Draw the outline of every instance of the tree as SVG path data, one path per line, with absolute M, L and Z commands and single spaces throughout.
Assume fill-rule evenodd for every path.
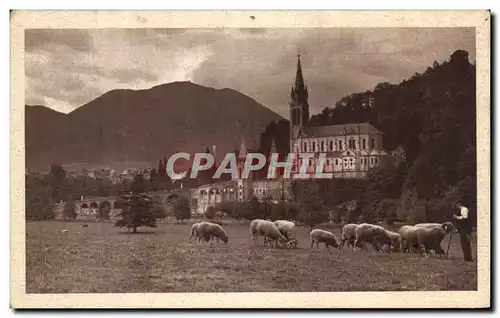
M 397 215 L 397 211 L 399 203 L 399 200 L 395 199 L 382 199 L 377 206 L 377 213 L 376 213 L 379 218 L 381 218 L 386 221 L 387 224 L 391 225 L 398 219 Z
M 139 174 L 134 177 L 134 178 L 130 188 L 131 192 L 137 193 L 141 193 L 146 192 L 146 181 L 142 175 L 140 174 Z
M 47 176 L 42 177 L 26 175 L 26 192 L 25 207 L 26 215 L 25 213 L 26 220 L 48 220 L 54 218 L 53 212 L 53 208 L 51 200 L 50 186 L 50 182 Z
M 37 191 L 28 197 L 28 193 L 27 192 L 26 213 L 26 219 L 34 221 L 35 220 L 49 220 L 54 218 L 53 212 L 53 208 L 48 195 L 44 195 L 43 193 Z
M 181 221 L 182 224 L 184 219 L 185 220 L 191 218 L 191 210 L 189 204 L 189 200 L 184 196 L 180 196 L 175 200 L 174 205 L 174 215 L 176 219 Z
M 107 203 L 101 203 L 99 207 L 99 218 L 102 220 L 109 220 L 109 215 L 111 211 L 111 206 L 110 204 L 106 202 Z
M 271 205 L 271 210 L 270 215 L 272 220 L 285 219 L 289 218 L 288 212 L 288 208 L 287 203 L 283 201 L 279 201 L 278 203 L 272 204 Z
M 263 218 L 264 216 L 264 214 L 261 204 L 256 196 L 253 196 L 249 203 L 250 209 L 254 218 Z
M 162 160 L 160 159 L 158 164 L 157 179 L 160 183 L 161 182 L 165 181 L 166 169 L 166 168 L 163 164 Z
M 64 217 L 68 219 L 75 219 L 77 216 L 75 209 L 73 196 L 69 196 L 69 198 L 65 205 L 63 212 Z
M 63 184 L 65 180 L 66 176 L 66 172 L 61 165 L 53 164 L 50 168 L 49 178 L 50 182 L 51 197 L 53 204 L 62 200 L 64 195 L 63 192 L 64 187 Z
M 52 164 L 50 168 L 50 176 L 57 182 L 61 182 L 66 176 L 66 172 L 62 166 L 58 164 Z
M 300 204 L 300 211 L 298 214 L 298 220 L 303 223 L 309 226 L 311 230 L 317 225 L 329 221 L 329 213 L 324 205 L 320 203 L 313 203 L 311 204 Z
M 217 204 L 217 209 L 226 213 L 231 217 L 241 221 L 241 219 L 252 220 L 253 218 L 253 213 L 251 207 L 250 201 L 246 202 L 224 202 L 218 205 Z
M 151 189 L 154 190 L 157 188 L 157 182 L 158 176 L 157 172 L 155 168 L 154 167 L 151 171 L 149 180 L 150 186 Z
M 217 211 L 217 209 L 215 207 L 211 206 L 209 206 L 206 210 L 204 214 L 205 217 L 209 219 L 211 219 L 215 218 Z
M 123 205 L 122 211 L 118 214 L 118 219 L 115 224 L 115 227 L 126 227 L 133 230 L 132 233 L 137 233 L 137 228 L 143 226 L 156 228 L 156 223 L 155 210 L 157 206 L 151 196 L 144 194 L 144 178 L 140 175 L 135 177 L 130 189 L 131 190 L 120 195 Z
M 310 226 L 311 229 L 313 229 L 315 225 L 329 221 L 329 214 L 325 205 L 321 202 L 320 197 L 319 187 L 317 183 L 313 181 L 306 181 L 298 184 L 298 195 L 300 210 L 298 217 L 299 221 Z
M 162 204 L 156 204 L 154 209 L 153 212 L 154 215 L 157 220 L 159 219 L 163 219 L 167 217 L 167 213 L 166 213 L 165 209 Z
M 299 210 L 297 206 L 293 204 L 290 204 L 288 208 L 288 219 L 292 220 L 296 220 L 298 216 L 299 212 Z

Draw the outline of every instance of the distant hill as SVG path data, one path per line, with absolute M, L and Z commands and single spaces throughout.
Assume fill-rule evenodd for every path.
M 283 118 L 244 94 L 231 89 L 214 89 L 187 82 L 175 82 L 157 86 L 144 90 L 112 90 L 68 114 L 63 114 L 42 106 L 26 106 L 26 168 L 35 170 L 46 169 L 53 163 L 68 164 L 119 166 L 140 162 L 150 162 L 153 167 L 157 166 L 158 159 L 180 151 L 190 152 L 203 151 L 209 146 L 216 145 L 218 154 L 222 155 L 239 147 L 243 138 L 248 147 L 255 147 L 258 143 L 260 135 L 272 121 L 279 121 Z

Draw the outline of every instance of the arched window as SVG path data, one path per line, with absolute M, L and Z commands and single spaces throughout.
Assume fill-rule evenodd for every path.
M 370 144 L 371 148 L 371 149 L 375 148 L 375 140 L 376 139 L 372 138 L 370 140 L 371 146 Z
M 338 143 L 339 147 L 339 151 L 342 151 L 342 147 L 343 149 L 342 144 L 342 140 L 339 140 Z
M 307 152 L 307 142 L 305 141 L 303 141 L 302 146 L 302 150 L 303 152 Z
M 350 139 L 348 143 L 349 150 L 350 149 L 355 149 L 355 141 L 354 139 Z
M 334 141 L 332 140 L 330 140 L 329 146 L 330 150 L 329 148 L 330 151 L 334 151 Z
M 321 151 L 324 152 L 326 152 L 327 151 L 326 146 L 326 142 L 324 141 L 320 142 L 322 143 L 322 147 Z
M 316 143 L 314 140 L 312 143 L 312 152 L 316 152 Z
M 366 149 L 366 140 L 364 137 L 362 140 L 362 149 Z

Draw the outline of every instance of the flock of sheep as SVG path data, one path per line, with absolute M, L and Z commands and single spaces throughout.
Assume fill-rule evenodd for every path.
M 342 249 L 347 242 L 348 248 L 350 244 L 355 251 L 357 247 L 364 248 L 368 242 L 376 251 L 381 251 L 386 247 L 387 252 L 397 251 L 404 252 L 416 252 L 420 251 L 427 257 L 428 253 L 433 252 L 438 255 L 446 254 L 441 246 L 441 242 L 448 233 L 454 233 L 458 231 L 450 221 L 443 223 L 424 223 L 402 226 L 397 233 L 386 229 L 379 225 L 365 223 L 359 224 L 347 224 L 342 229 L 342 234 L 340 242 L 332 232 L 320 229 L 313 229 L 309 234 L 312 249 L 315 243 L 318 249 L 320 243 L 325 243 L 325 250 L 331 247 Z M 269 220 L 256 219 L 250 222 L 251 239 L 254 244 L 258 236 L 264 236 L 264 244 L 270 246 L 274 243 L 276 247 L 286 245 L 288 249 L 296 248 L 298 243 L 295 223 L 287 220 L 278 220 L 273 222 Z M 228 244 L 228 235 L 221 225 L 209 222 L 198 222 L 191 226 L 189 241 L 195 238 L 201 241 L 221 240 Z

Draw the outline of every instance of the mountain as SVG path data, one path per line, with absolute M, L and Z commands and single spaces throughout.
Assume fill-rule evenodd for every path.
M 259 136 L 270 122 L 282 120 L 283 118 L 244 94 L 231 89 L 214 89 L 187 82 L 174 82 L 142 90 L 113 90 L 82 106 L 68 114 L 59 113 L 42 106 L 26 106 L 26 164 L 28 169 L 47 169 L 52 163 L 67 164 L 81 163 L 114 166 L 125 163 L 148 162 L 154 168 L 159 158 L 178 152 L 202 152 L 209 146 L 216 145 L 218 155 L 222 156 L 238 147 L 243 139 L 248 147 L 253 147 L 258 144 Z

